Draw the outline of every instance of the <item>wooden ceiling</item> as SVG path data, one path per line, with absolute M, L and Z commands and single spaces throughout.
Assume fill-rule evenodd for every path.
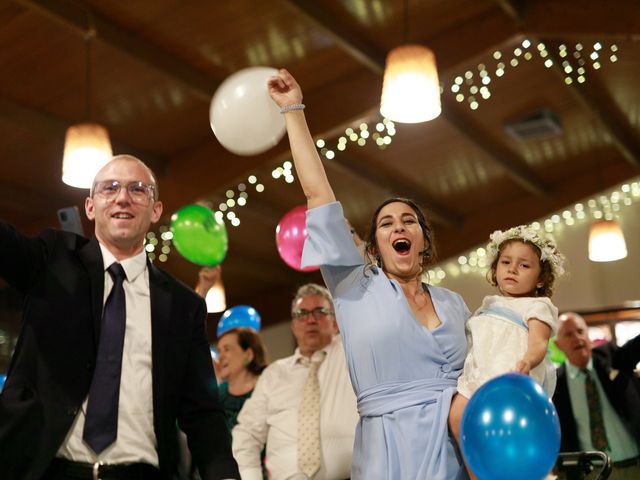
M 533 220 L 637 174 L 640 166 L 640 43 L 640 3 L 634 0 L 418 0 L 189 0 L 72 1 L 66 0 L 1 0 L 0 5 L 0 215 L 30 234 L 57 224 L 56 209 L 82 203 L 87 192 L 64 185 L 60 178 L 65 127 L 85 119 L 85 35 L 95 30 L 91 53 L 92 84 L 90 117 L 108 128 L 116 153 L 133 153 L 149 163 L 158 173 L 166 217 L 184 205 L 203 200 L 215 208 L 242 182 L 247 186 L 247 205 L 233 209 L 242 223 L 237 227 L 227 225 L 230 247 L 222 269 L 229 303 L 256 306 L 266 325 L 286 318 L 292 291 L 305 281 L 320 281 L 319 273 L 303 274 L 288 268 L 277 255 L 274 238 L 276 225 L 286 211 L 305 202 L 299 184 L 272 178 L 271 171 L 290 159 L 287 139 L 263 154 L 241 158 L 220 146 L 209 127 L 209 103 L 215 90 L 227 76 L 246 67 L 262 65 L 289 68 L 303 87 L 311 131 L 337 153 L 324 164 L 347 216 L 362 235 L 376 203 L 393 193 L 415 198 L 434 221 L 441 259 L 452 256 L 484 241 L 492 230 Z M 405 41 L 429 46 L 436 54 L 442 87 L 443 113 L 434 121 L 413 125 L 398 124 L 390 145 L 380 150 L 370 138 L 362 148 L 350 140 L 343 152 L 334 148 L 345 131 L 366 122 L 372 134 L 380 118 L 378 108 L 385 54 Z M 505 123 L 544 109 L 554 112 L 562 131 L 546 138 L 516 140 L 504 131 Z M 198 269 L 173 250 L 163 267 L 188 284 L 194 285 Z M 254 174 L 266 189 L 258 194 L 246 178 Z M 491 97 L 483 98 L 479 89 L 486 85 Z

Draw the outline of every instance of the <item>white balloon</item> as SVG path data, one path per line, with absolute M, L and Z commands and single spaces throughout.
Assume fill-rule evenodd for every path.
M 277 69 L 266 67 L 251 67 L 239 71 L 228 77 L 215 92 L 210 105 L 210 121 L 211 127 L 217 139 L 227 150 L 239 155 L 254 155 L 263 152 L 276 145 L 284 135 L 286 129 L 283 115 L 279 113 L 279 108 L 271 98 L 268 92 L 267 81 L 269 77 L 277 74 Z

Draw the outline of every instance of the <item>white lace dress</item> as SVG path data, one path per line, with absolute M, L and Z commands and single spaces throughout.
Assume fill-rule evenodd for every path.
M 467 322 L 466 329 L 468 344 L 468 351 L 463 370 L 463 374 L 459 377 L 457 391 L 468 399 L 484 383 L 495 377 L 515 369 L 517 361 L 521 359 L 527 350 L 528 342 L 528 319 L 535 318 L 548 324 L 552 331 L 551 336 L 556 334 L 558 319 L 558 311 L 548 297 L 508 297 L 493 295 L 484 298 L 482 305 Z M 543 361 L 530 372 L 530 376 L 540 384 L 550 397 L 555 389 L 556 377 L 555 368 L 547 356 Z

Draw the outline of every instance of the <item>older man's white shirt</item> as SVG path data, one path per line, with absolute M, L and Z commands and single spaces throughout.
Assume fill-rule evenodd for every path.
M 262 480 L 260 453 L 266 443 L 267 448 L 266 455 L 267 467 L 273 480 L 284 480 L 301 475 L 297 466 L 297 425 L 298 409 L 309 368 L 302 363 L 300 353 L 297 348 L 294 355 L 274 362 L 262 373 L 251 396 L 244 405 L 238 417 L 238 424 L 233 430 L 233 453 L 239 465 L 242 480 Z M 355 396 L 350 382 L 341 340 L 338 334 L 327 347 L 313 354 L 318 357 L 326 356 L 319 369 L 318 374 L 321 392 L 320 408 L 321 468 L 314 476 L 314 480 L 335 480 L 348 478 L 350 474 L 353 445 L 358 416 Z

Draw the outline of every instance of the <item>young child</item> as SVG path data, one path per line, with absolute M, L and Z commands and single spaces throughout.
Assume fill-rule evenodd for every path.
M 555 280 L 564 273 L 564 256 L 559 253 L 553 241 L 540 235 L 530 226 L 522 225 L 504 231 L 496 231 L 491 235 L 487 250 L 488 259 L 491 263 L 487 278 L 492 286 L 497 286 L 500 294 L 485 297 L 481 306 L 467 322 L 468 351 L 462 375 L 458 378 L 457 395 L 453 398 L 448 422 L 459 444 L 459 430 L 463 411 L 470 397 L 483 383 L 510 370 L 528 374 L 541 384 L 550 397 L 554 392 L 556 375 L 552 364 L 545 356 L 550 336 L 556 331 L 558 315 L 557 309 L 550 300 Z

